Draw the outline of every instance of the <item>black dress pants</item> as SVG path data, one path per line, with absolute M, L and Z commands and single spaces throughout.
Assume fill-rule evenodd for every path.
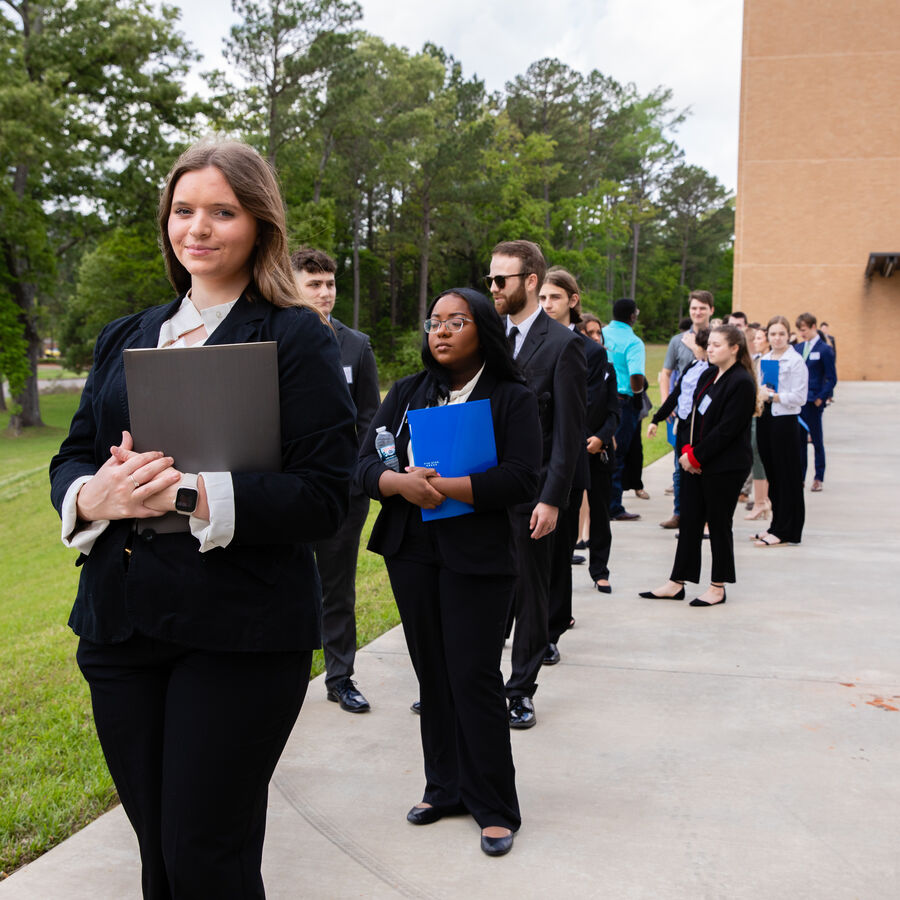
M 671 576 L 672 580 L 699 583 L 704 524 L 708 522 L 712 557 L 711 581 L 717 583 L 732 583 L 736 581 L 735 573 L 732 526 L 735 509 L 746 472 L 740 471 L 717 474 L 692 474 L 683 470 L 681 478 L 681 508 L 678 541 Z
M 453 572 L 437 561 L 389 557 L 385 561 L 419 687 L 421 704 L 420 725 L 426 780 L 423 801 L 448 811 L 463 804 L 481 827 L 498 826 L 518 830 L 520 821 L 506 705 L 500 663 L 508 611 L 515 578 L 511 576 L 472 575 Z
M 312 652 L 214 652 L 189 648 L 136 634 L 122 644 L 100 645 L 81 639 L 76 660 L 89 684 L 97 733 L 122 803 L 136 833 L 141 851 L 143 896 L 149 900 L 177 898 L 263 898 L 265 894 L 260 869 L 264 837 L 269 781 L 299 712 L 308 686 Z
M 601 462 L 599 454 L 589 454 L 590 486 L 588 493 L 590 512 L 589 548 L 590 553 L 589 564 L 589 572 L 593 581 L 609 579 L 608 563 L 611 550 L 611 535 L 609 507 L 612 485 L 612 473 L 610 464 Z
M 506 683 L 506 697 L 511 698 L 526 696 L 533 697 L 537 687 L 537 679 L 549 640 L 549 606 L 550 578 L 555 532 L 537 540 L 532 539 L 530 524 L 531 512 L 510 512 L 510 520 L 518 561 L 518 574 L 515 584 L 512 612 L 515 622 L 511 659 L 512 671 Z
M 803 490 L 803 460 L 806 455 L 806 432 L 799 423 L 796 415 L 773 416 L 768 403 L 757 423 L 757 446 L 769 483 L 769 497 L 772 508 L 772 520 L 768 531 L 784 542 L 800 543 L 805 519 L 805 504 Z
M 325 683 L 328 688 L 353 675 L 357 641 L 355 609 L 356 596 L 355 587 L 360 537 L 367 518 L 370 501 L 364 494 L 351 494 L 348 516 L 338 532 L 332 538 L 313 544 L 323 592 L 322 623 L 322 638 L 326 672 Z
M 568 507 L 559 510 L 557 525 L 553 537 L 549 594 L 548 637 L 550 642 L 557 643 L 562 634 L 568 629 L 572 616 L 572 557 L 578 537 L 578 528 L 580 512 L 580 503 L 576 503 L 573 498 Z M 582 490 L 578 489 L 572 493 L 582 495 Z

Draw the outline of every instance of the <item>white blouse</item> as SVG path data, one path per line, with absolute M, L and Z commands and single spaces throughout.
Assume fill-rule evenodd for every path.
M 791 415 L 798 415 L 806 401 L 808 386 L 808 369 L 801 356 L 792 346 L 788 346 L 778 361 L 778 387 L 777 394 L 779 399 L 771 403 L 771 411 L 773 416 Z M 763 361 L 774 359 L 771 350 L 762 357 Z
M 190 532 L 200 541 L 199 552 L 205 552 L 215 547 L 226 547 L 233 538 L 235 521 L 233 485 L 230 472 L 201 472 L 210 512 L 210 520 L 201 519 L 193 515 L 189 517 Z M 161 326 L 157 349 L 187 347 L 183 336 L 202 325 L 206 327 L 207 337 L 189 346 L 201 347 L 226 317 L 238 299 L 198 311 L 191 301 L 189 291 L 176 313 Z M 93 476 L 84 476 L 73 481 L 64 498 L 61 515 L 62 521 L 61 537 L 64 545 L 78 550 L 85 555 L 89 554 L 95 542 L 110 524 L 110 520 L 97 520 L 77 527 L 77 496 L 80 489 Z

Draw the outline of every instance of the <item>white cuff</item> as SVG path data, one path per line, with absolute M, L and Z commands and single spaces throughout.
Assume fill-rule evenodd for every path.
M 234 490 L 230 472 L 200 472 L 203 479 L 210 516 L 209 521 L 190 515 L 189 522 L 191 532 L 200 543 L 199 552 L 203 553 L 213 548 L 227 546 L 233 538 L 235 521 Z
M 72 482 L 64 497 L 61 513 L 62 524 L 61 533 L 61 539 L 65 547 L 76 549 L 85 555 L 89 554 L 95 542 L 110 524 L 110 520 L 98 520 L 88 523 L 81 523 L 80 528 L 77 516 L 77 496 L 82 486 L 94 476 L 83 476 Z

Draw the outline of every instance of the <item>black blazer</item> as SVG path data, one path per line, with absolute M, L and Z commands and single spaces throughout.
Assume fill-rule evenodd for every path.
M 526 386 L 515 382 L 500 381 L 485 368 L 469 400 L 490 399 L 498 463 L 497 467 L 471 475 L 475 513 L 422 524 L 434 537 L 444 563 L 451 570 L 467 574 L 515 574 L 517 570 L 508 510 L 511 506 L 535 500 L 538 488 L 541 453 L 541 436 L 536 397 Z M 431 376 L 425 371 L 395 382 L 375 417 L 360 451 L 357 478 L 367 495 L 383 503 L 367 548 L 388 558 L 400 552 L 409 516 L 420 515 L 420 509 L 399 495 L 384 498 L 378 488 L 378 481 L 386 468 L 374 447 L 376 429 L 383 425 L 395 436 L 397 455 L 401 472 L 408 463 L 409 429 L 406 416 L 407 410 L 425 408 Z
M 716 474 L 737 471 L 748 472 L 752 464 L 752 453 L 750 439 L 751 422 L 756 406 L 757 380 L 737 362 L 723 373 L 717 385 L 711 386 L 719 371 L 714 365 L 701 375 L 694 393 L 692 417 L 693 415 L 692 451 L 703 473 Z M 706 396 L 712 398 L 704 413 L 699 412 Z M 676 448 L 676 452 L 681 456 L 681 448 Z M 689 419 L 687 429 L 691 428 Z
M 348 383 L 350 394 L 357 410 L 356 425 L 358 445 L 362 443 L 371 422 L 381 402 L 377 366 L 375 358 L 368 335 L 347 326 L 332 316 L 331 323 L 334 328 L 339 348 L 341 365 Z
M 529 330 L 516 360 L 524 372 L 529 386 L 538 398 L 543 447 L 539 501 L 560 508 L 567 507 L 573 481 L 585 441 L 586 390 L 587 374 L 584 345 L 579 335 L 552 319 L 541 310 Z
M 333 333 L 312 310 L 296 307 L 281 309 L 259 299 L 251 302 L 246 291 L 208 340 L 208 344 L 277 341 L 282 443 L 282 473 L 232 473 L 236 525 L 230 545 L 199 554 L 197 541 L 190 533 L 156 534 L 152 530 L 133 535 L 134 520 L 113 520 L 80 563 L 84 563 L 69 624 L 76 633 L 100 644 L 124 641 L 136 630 L 153 637 L 213 650 L 298 650 L 318 647 L 321 591 L 309 542 L 334 534 L 346 514 L 355 453 L 354 412 Z M 50 465 L 51 497 L 59 511 L 68 488 L 78 476 L 91 475 L 109 458 L 109 449 L 130 426 L 122 353 L 125 348 L 156 347 L 161 323 L 175 314 L 180 301 L 117 320 L 104 328 L 96 342 L 93 364 L 68 436 Z

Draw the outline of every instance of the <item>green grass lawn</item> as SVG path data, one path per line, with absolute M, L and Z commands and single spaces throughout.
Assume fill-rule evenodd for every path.
M 53 380 L 59 378 L 73 378 L 84 377 L 86 373 L 82 372 L 80 373 L 64 368 L 61 364 L 45 362 L 38 365 L 38 380 Z
M 43 429 L 26 429 L 19 439 L 7 435 L 8 414 L 0 414 L 0 628 L 0 661 L 0 876 L 35 858 L 115 804 L 116 795 L 93 728 L 88 691 L 74 661 L 76 639 L 66 624 L 77 585 L 76 553 L 64 548 L 59 539 L 59 520 L 49 501 L 48 463 L 64 436 L 79 399 L 77 393 L 59 393 L 42 396 Z M 362 549 L 357 576 L 357 620 L 359 645 L 365 644 L 400 622 L 381 558 Z M 649 346 L 647 368 L 654 405 L 658 403 L 656 380 L 665 347 Z M 644 442 L 645 465 L 670 450 L 663 436 Z M 365 546 L 380 505 L 373 502 L 361 542 Z M 315 652 L 312 675 L 323 672 L 322 652 Z

